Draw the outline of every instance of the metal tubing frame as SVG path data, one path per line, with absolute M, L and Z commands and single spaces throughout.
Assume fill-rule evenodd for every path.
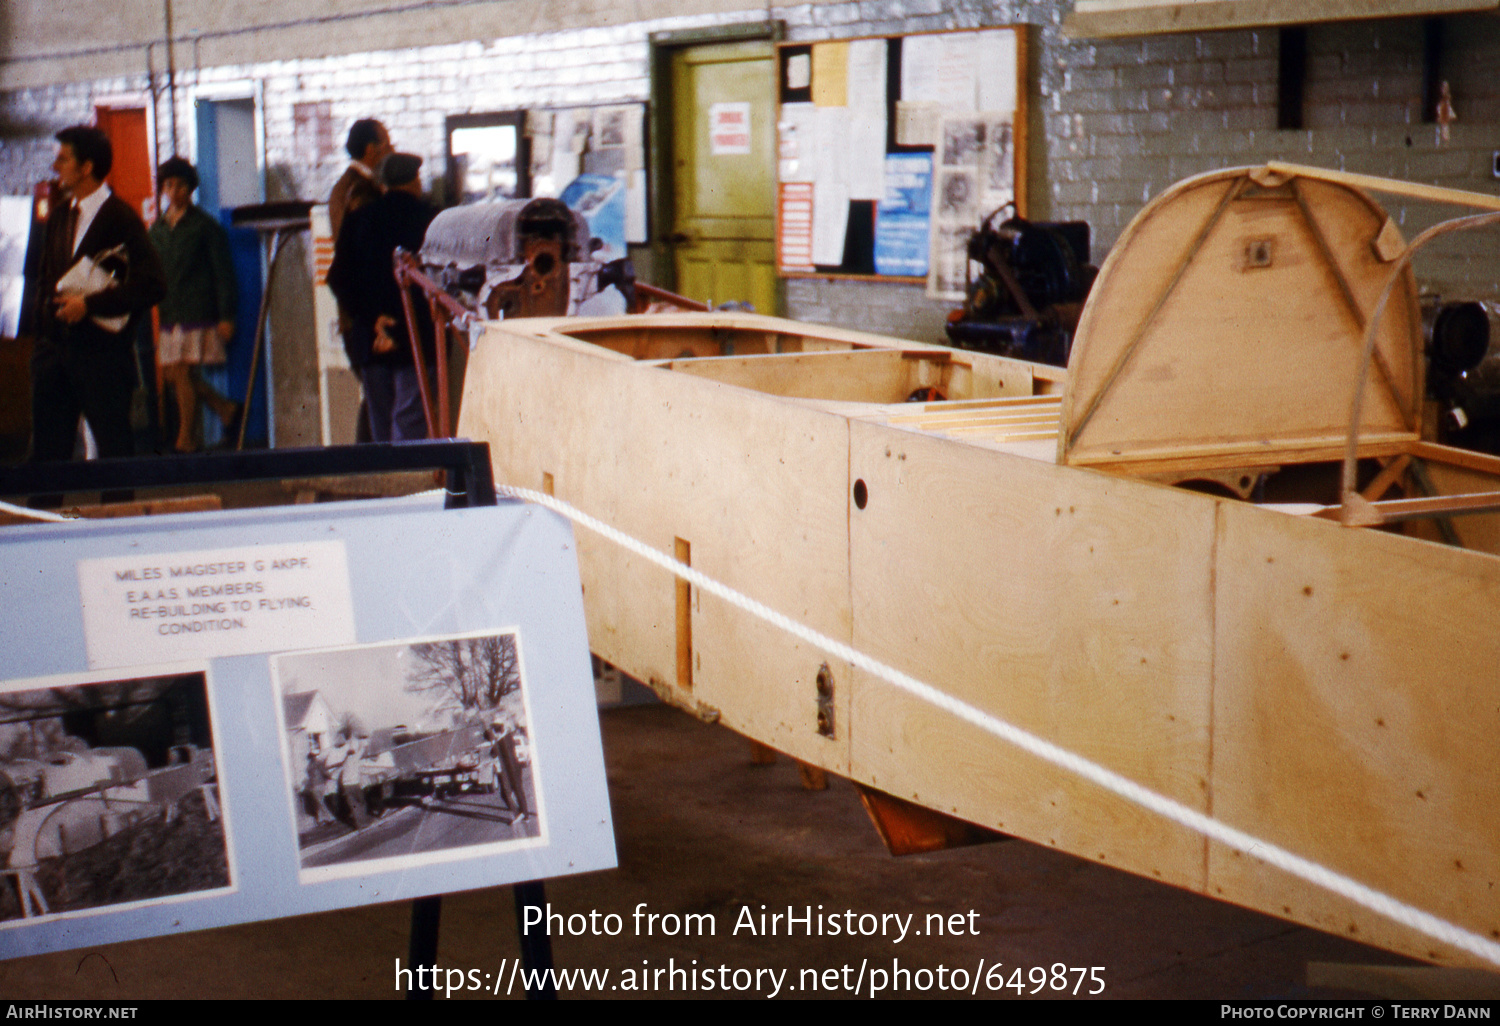
M 449 399 L 448 334 L 450 327 L 467 326 L 476 314 L 446 292 L 440 285 L 422 271 L 414 255 L 398 246 L 393 255 L 393 271 L 401 297 L 430 439 L 445 438 L 451 435 L 451 413 Z M 435 412 L 424 361 L 421 357 L 415 313 L 410 290 L 413 286 L 421 289 L 428 301 L 434 332 L 437 398 Z

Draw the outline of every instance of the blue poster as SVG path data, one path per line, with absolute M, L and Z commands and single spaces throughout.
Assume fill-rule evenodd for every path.
M 572 210 L 584 216 L 589 225 L 591 236 L 602 241 L 605 245 L 593 254 L 592 258 L 602 263 L 626 257 L 626 190 L 624 181 L 612 175 L 585 173 L 575 178 L 562 193 L 560 199 Z
M 875 271 L 881 275 L 925 277 L 928 272 L 932 185 L 932 155 L 928 153 L 890 154 L 885 157 L 885 194 L 877 209 L 875 233 Z

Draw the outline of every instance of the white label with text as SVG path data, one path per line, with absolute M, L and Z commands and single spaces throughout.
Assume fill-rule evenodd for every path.
M 81 560 L 77 566 L 90 667 L 103 668 L 354 643 L 355 631 L 346 552 L 343 541 L 319 541 L 152 555 Z

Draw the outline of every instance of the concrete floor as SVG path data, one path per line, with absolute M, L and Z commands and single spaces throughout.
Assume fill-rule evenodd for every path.
M 982 959 L 986 978 L 997 962 L 1007 983 L 1016 968 L 1047 967 L 1100 967 L 1104 998 L 1254 999 L 1355 996 L 1306 986 L 1308 962 L 1411 965 L 1396 956 L 1200 897 L 1016 840 L 897 860 L 885 853 L 848 782 L 834 779 L 824 792 L 802 791 L 793 762 L 753 766 L 745 739 L 658 704 L 610 709 L 601 714 L 620 865 L 617 870 L 549 881 L 546 892 L 555 913 L 618 913 L 625 927 L 619 937 L 555 936 L 552 949 L 560 969 L 610 969 L 607 986 L 621 984 L 625 970 L 693 968 L 703 998 L 703 969 L 733 984 L 718 968 L 783 971 L 781 996 L 816 996 L 797 986 L 817 979 L 853 983 L 864 966 L 861 996 L 867 996 L 876 971 L 911 970 L 964 969 L 971 988 Z M 395 959 L 405 962 L 410 905 L 384 905 L 0 963 L 0 994 L 12 999 L 295 998 L 395 998 Z M 511 891 L 502 888 L 447 897 L 442 912 L 439 968 L 479 972 L 454 982 L 507 978 L 518 949 Z M 771 911 L 822 905 L 824 913 L 911 913 L 918 929 L 930 913 L 959 917 L 965 936 L 768 938 L 732 929 L 746 904 L 757 916 L 763 903 Z M 635 937 L 631 914 L 641 902 L 655 913 L 710 913 L 718 926 L 715 937 Z M 937 981 L 916 974 L 900 997 L 958 996 L 916 987 Z M 572 989 L 563 998 L 636 996 L 625 992 Z M 762 973 L 759 987 L 736 996 L 768 996 L 774 984 Z M 666 974 L 646 997 L 684 996 L 665 992 Z M 489 997 L 465 991 L 452 997 Z

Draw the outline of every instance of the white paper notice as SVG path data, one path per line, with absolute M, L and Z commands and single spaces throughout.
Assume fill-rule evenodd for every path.
M 950 114 L 970 112 L 976 110 L 976 62 L 978 55 L 976 33 L 907 36 L 902 42 L 902 101 L 936 103 Z
M 813 263 L 837 267 L 843 263 L 849 212 L 848 187 L 841 181 L 820 179 L 814 186 L 813 215 Z
M 816 111 L 818 176 L 814 184 L 814 224 L 813 253 L 815 264 L 838 266 L 843 263 L 849 208 L 848 164 L 849 156 L 850 119 L 847 107 L 819 107 Z
M 786 66 L 786 89 L 791 90 L 807 89 L 810 85 L 812 65 L 810 53 L 792 55 L 788 60 Z
M 848 51 L 848 104 L 851 114 L 849 133 L 849 198 L 853 200 L 880 200 L 884 195 L 884 161 L 887 134 L 886 113 L 886 41 L 881 39 L 851 41 Z
M 631 172 L 627 189 L 625 234 L 627 243 L 645 243 L 648 239 L 647 208 L 647 187 L 646 172 L 643 168 Z
M 847 108 L 824 108 L 815 109 L 813 139 L 816 163 L 816 180 L 821 183 L 827 181 L 835 182 L 846 188 L 848 179 L 848 163 L 850 159 L 850 115 Z
M 942 109 L 935 103 L 898 101 L 896 105 L 896 140 L 900 145 L 913 146 L 936 146 L 941 139 Z
M 751 103 L 746 101 L 714 103 L 709 110 L 711 155 L 739 155 L 751 153 Z
M 886 78 L 887 44 L 884 39 L 851 40 L 848 49 L 847 73 L 849 106 L 869 108 L 883 112 L 886 105 Z
M 142 556 L 81 560 L 77 566 L 89 663 L 92 668 L 108 668 L 348 644 L 356 640 L 346 552 L 343 541 L 319 541 Z
M 977 71 L 977 103 L 979 111 L 1011 113 L 1017 108 L 1017 45 L 1015 31 L 1006 30 L 979 33 Z
M 778 129 L 779 180 L 783 182 L 810 182 L 819 178 L 818 147 L 816 142 L 817 108 L 812 103 L 789 103 L 782 106 Z

